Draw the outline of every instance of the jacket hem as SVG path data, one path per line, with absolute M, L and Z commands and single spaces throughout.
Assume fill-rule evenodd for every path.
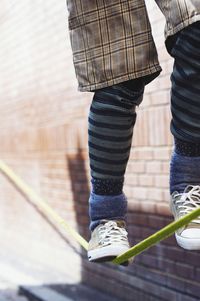
M 200 21 L 200 15 L 194 15 L 194 16 L 188 19 L 183 21 L 173 28 L 169 29 L 166 25 L 165 38 L 166 39 L 170 36 L 174 35 L 175 34 L 186 27 L 198 21 Z
M 94 84 L 91 84 L 83 86 L 78 85 L 78 91 L 83 92 L 94 92 L 95 90 L 103 88 L 117 84 L 121 82 L 127 81 L 133 79 L 139 78 L 145 76 L 150 75 L 154 73 L 158 73 L 158 75 L 156 77 L 159 75 L 158 71 L 162 72 L 162 69 L 160 65 L 156 65 L 149 70 L 138 72 L 129 73 L 125 75 L 118 77 L 102 82 Z

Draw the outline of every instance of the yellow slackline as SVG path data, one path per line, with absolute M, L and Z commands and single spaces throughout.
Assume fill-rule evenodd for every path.
M 83 248 L 87 250 L 88 246 L 88 242 L 73 229 L 66 221 L 62 218 L 48 205 L 46 201 L 39 196 L 18 176 L 1 160 L 0 161 L 0 170 L 1 170 L 14 182 L 16 186 L 22 190 L 30 199 L 35 205 L 41 209 L 50 216 L 67 230 L 79 243 Z
M 67 230 L 80 245 L 86 250 L 88 249 L 88 242 L 79 234 L 62 218 L 48 205 L 46 201 L 39 196 L 18 176 L 0 159 L 0 170 L 5 174 L 15 183 L 15 185 L 23 191 L 37 207 L 50 216 Z M 176 221 L 169 224 L 129 249 L 129 250 L 115 258 L 112 262 L 116 264 L 120 264 L 137 255 L 146 250 L 157 243 L 173 234 L 177 229 L 186 225 L 191 221 L 196 218 L 200 215 L 200 207 L 199 207 Z

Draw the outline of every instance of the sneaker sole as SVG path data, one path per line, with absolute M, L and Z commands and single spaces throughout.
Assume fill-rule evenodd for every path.
M 101 263 L 110 262 L 116 258 L 116 256 L 106 256 L 108 257 L 104 257 L 93 260 L 90 260 L 90 262 Z M 119 265 L 125 266 L 128 266 L 131 262 L 132 261 L 128 260 L 124 262 Z
M 127 251 L 129 248 L 122 247 L 118 247 L 108 246 L 109 247 L 104 247 L 97 249 L 88 251 L 88 257 L 89 261 L 94 262 L 92 261 L 99 262 L 110 261 L 117 257 L 119 255 Z
M 200 238 L 195 239 L 189 238 L 185 238 L 175 233 L 175 235 L 178 245 L 183 248 L 189 250 L 200 250 Z

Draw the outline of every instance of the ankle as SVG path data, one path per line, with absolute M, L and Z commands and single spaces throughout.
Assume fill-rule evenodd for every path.
M 89 227 L 91 231 L 93 231 L 95 227 L 99 225 L 99 224 L 102 219 L 115 220 L 125 220 L 126 215 L 127 211 L 127 198 L 125 194 L 123 193 L 116 195 L 112 196 L 108 195 L 98 195 L 92 192 L 90 193 L 89 204 L 90 225 Z

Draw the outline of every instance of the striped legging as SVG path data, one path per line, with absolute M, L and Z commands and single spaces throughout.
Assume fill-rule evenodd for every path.
M 99 191 L 98 189 L 98 182 L 95 183 L 96 190 L 95 194 L 119 194 L 121 193 L 124 180 L 125 171 L 129 157 L 132 140 L 134 126 L 136 119 L 135 107 L 141 103 L 143 97 L 144 85 L 140 80 L 133 80 L 101 89 L 95 91 L 88 118 L 88 133 L 89 141 L 88 139 L 90 166 L 92 179 L 101 179 Z M 106 184 L 106 179 L 112 180 L 112 182 Z M 109 191 L 105 188 L 109 185 Z
M 178 138 L 190 142 L 200 143 L 200 22 L 196 22 L 186 28 L 179 33 L 173 46 L 170 53 L 174 58 L 174 65 L 171 77 L 172 86 L 171 89 L 171 106 L 172 118 L 170 127 L 173 135 Z
M 120 193 L 123 183 L 126 168 L 129 157 L 133 134 L 133 130 L 136 120 L 136 116 L 135 107 L 140 104 L 143 98 L 144 87 L 143 78 L 132 80 L 101 89 L 95 91 L 88 118 L 89 153 L 91 174 L 92 177 L 98 179 L 111 179 L 117 183 L 121 182 L 121 186 L 119 190 L 112 191 L 112 193 Z M 191 142 L 200 142 L 200 95 L 199 97 L 200 88 L 200 21 L 191 25 L 180 32 L 176 36 L 175 42 L 171 48 L 170 53 L 174 58 L 174 65 L 171 77 L 172 86 L 171 91 L 171 106 L 172 118 L 170 128 L 172 134 L 176 137 L 183 140 Z M 100 195 L 103 190 L 99 189 Z

